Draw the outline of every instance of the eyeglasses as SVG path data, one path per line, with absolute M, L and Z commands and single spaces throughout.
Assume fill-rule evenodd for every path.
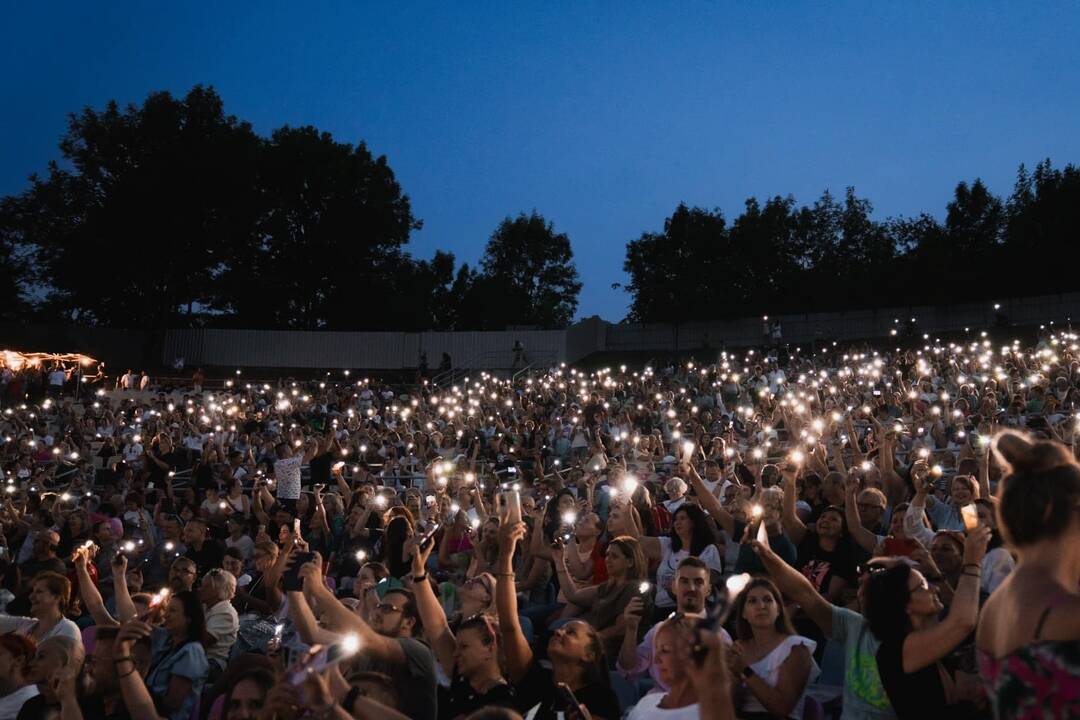
M 375 609 L 383 613 L 390 614 L 396 612 L 404 612 L 404 610 L 400 608 L 395 607 L 392 603 L 384 602 L 379 602 L 375 607 Z
M 480 584 L 490 596 L 492 593 L 492 589 L 484 577 L 481 575 L 466 580 L 463 585 L 466 586 L 473 584 Z

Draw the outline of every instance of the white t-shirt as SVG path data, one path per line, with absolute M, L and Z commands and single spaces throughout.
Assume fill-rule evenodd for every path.
M 30 684 L 0 698 L 0 720 L 14 720 L 23 706 L 25 702 L 40 694 L 37 688 L 36 684 Z
M 648 693 L 640 699 L 627 716 L 627 720 L 698 720 L 700 708 L 698 703 L 675 709 L 664 709 L 658 706 L 667 693 Z
M 301 469 L 302 459 L 299 455 L 278 460 L 274 463 L 274 472 L 276 484 L 276 498 L 281 499 L 295 500 L 299 499 L 301 492 Z
M 668 588 L 672 583 L 679 563 L 690 555 L 689 549 L 685 547 L 677 552 L 672 552 L 672 543 L 671 538 L 662 536 L 657 538 L 661 548 L 661 559 L 657 569 L 656 582 L 656 593 L 654 603 L 656 607 L 673 607 L 676 603 L 674 597 L 669 593 Z M 712 570 L 719 574 L 722 570 L 722 560 L 715 544 L 709 544 L 698 557 Z
M 811 656 L 811 669 L 806 685 L 813 684 L 820 673 L 820 669 L 812 657 L 817 645 L 813 640 L 797 635 L 793 635 L 785 638 L 780 644 L 764 657 L 751 665 L 755 673 L 767 684 L 774 688 L 778 685 L 780 667 L 789 656 L 794 648 L 805 645 Z M 748 694 L 742 704 L 737 710 L 742 713 L 769 713 L 752 694 Z M 805 691 L 787 717 L 800 720 L 803 716 L 805 697 Z

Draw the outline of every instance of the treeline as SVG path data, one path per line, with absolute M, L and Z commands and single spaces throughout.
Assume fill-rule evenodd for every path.
M 452 253 L 440 251 L 426 261 L 406 252 L 410 235 L 422 225 L 384 157 L 373 155 L 364 144 L 345 144 L 312 127 L 282 127 L 263 138 L 247 123 L 226 114 L 215 90 L 197 86 L 183 98 L 155 92 L 140 106 L 89 108 L 71 115 L 55 161 L 20 194 L 0 199 L 0 318 L 19 322 L 60 321 L 157 330 L 186 326 L 363 330 L 500 329 L 510 325 L 561 328 L 573 320 L 581 287 L 568 238 L 536 212 L 505 218 L 493 231 L 477 267 L 459 263 Z M 827 192 L 810 206 L 799 206 L 791 196 L 747 200 L 743 212 L 730 222 L 720 211 L 678 206 L 660 233 L 646 233 L 627 243 L 625 265 L 632 304 L 627 320 L 656 322 L 909 304 L 936 304 L 1076 290 L 1080 242 L 1080 171 L 1073 164 L 1057 170 L 1046 159 L 1029 172 L 1021 165 L 1012 194 L 1003 201 L 978 181 L 958 183 L 942 222 L 929 215 L 873 220 L 871 203 L 849 188 L 842 199 Z
M 915 304 L 942 304 L 1080 290 L 1080 170 L 1071 164 L 1058 171 L 1046 159 L 1030 172 L 1021 164 L 1012 194 L 1004 201 L 992 194 L 980 180 L 958 183 L 942 223 L 930 215 L 874 221 L 870 200 L 859 198 L 851 187 L 841 200 L 827 192 L 810 206 L 798 206 L 793 197 L 774 197 L 762 203 L 751 197 L 742 213 L 729 224 L 721 211 L 679 206 L 659 233 L 646 233 L 628 244 L 624 268 L 631 279 L 626 287 L 633 298 L 629 320 L 649 322 L 747 316 L 767 313 L 824 311 Z
M 0 199 L 0 311 L 10 320 L 45 319 L 154 330 L 182 326 L 319 329 L 501 329 L 507 325 L 564 326 L 573 319 L 580 287 L 568 238 L 535 212 L 505 219 L 494 229 L 478 267 L 458 264 L 452 253 L 437 252 L 431 260 L 416 259 L 405 251 L 411 233 L 422 226 L 384 157 L 375 157 L 364 144 L 347 145 L 312 127 L 283 127 L 262 138 L 246 123 L 224 113 L 222 100 L 212 88 L 196 87 L 180 100 L 164 92 L 150 95 L 141 107 L 87 109 L 70 117 L 60 148 L 63 163 L 55 162 L 21 194 Z

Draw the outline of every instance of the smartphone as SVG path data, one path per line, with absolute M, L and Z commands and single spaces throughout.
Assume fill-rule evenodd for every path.
M 578 720 L 583 717 L 580 708 L 580 704 L 573 692 L 565 683 L 556 683 L 555 694 L 552 706 L 553 711 L 562 715 L 565 720 Z
M 918 547 L 917 543 L 913 540 L 909 538 L 901 538 L 887 537 L 884 542 L 884 554 L 890 556 L 910 556 Z
M 970 532 L 978 527 L 978 516 L 976 507 L 972 502 L 960 508 L 961 515 L 963 522 L 966 531 Z
M 421 535 L 417 542 L 417 546 L 421 548 L 425 547 L 433 538 L 435 534 L 440 528 L 440 523 L 434 522 L 428 530 Z
M 293 555 L 290 566 L 286 570 L 283 575 L 283 588 L 286 592 L 293 591 L 300 592 L 303 588 L 303 581 L 299 576 L 300 569 L 304 564 L 313 561 L 316 553 L 310 552 L 298 552 Z
M 502 505 L 505 515 L 505 521 L 509 523 L 514 524 L 521 522 L 522 518 L 520 495 L 519 491 L 513 490 L 505 491 L 500 494 L 502 498 Z
M 293 536 L 301 536 L 301 520 L 295 517 L 293 525 Z
M 291 684 L 298 685 L 304 682 L 308 672 L 321 672 L 353 654 L 355 650 L 350 650 L 346 643 L 336 643 L 329 646 L 315 645 L 310 648 L 308 655 L 287 671 L 287 678 Z

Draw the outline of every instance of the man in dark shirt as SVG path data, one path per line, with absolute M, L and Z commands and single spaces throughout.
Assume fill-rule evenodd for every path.
M 64 562 L 58 558 L 56 553 L 60 540 L 59 534 L 52 530 L 45 530 L 37 533 L 32 544 L 32 558 L 19 565 L 19 569 L 21 581 L 20 590 L 28 591 L 33 578 L 42 572 L 50 571 L 65 575 L 66 569 Z
M 120 688 L 116 664 L 116 638 L 119 631 L 118 627 L 98 627 L 93 651 L 86 659 L 86 676 L 89 681 L 87 690 L 79 701 L 84 720 L 127 720 L 131 717 L 125 705 Z M 144 677 L 149 669 L 151 656 L 149 638 L 144 638 L 133 645 L 132 650 L 135 666 L 133 670 L 129 664 L 124 664 L 122 671 L 127 672 L 133 671 Z
M 210 569 L 222 567 L 224 555 L 224 546 L 218 541 L 208 537 L 208 526 L 202 520 L 192 519 L 184 526 L 183 535 L 183 541 L 187 548 L 185 556 L 194 561 L 197 569 L 198 577 L 203 577 Z

